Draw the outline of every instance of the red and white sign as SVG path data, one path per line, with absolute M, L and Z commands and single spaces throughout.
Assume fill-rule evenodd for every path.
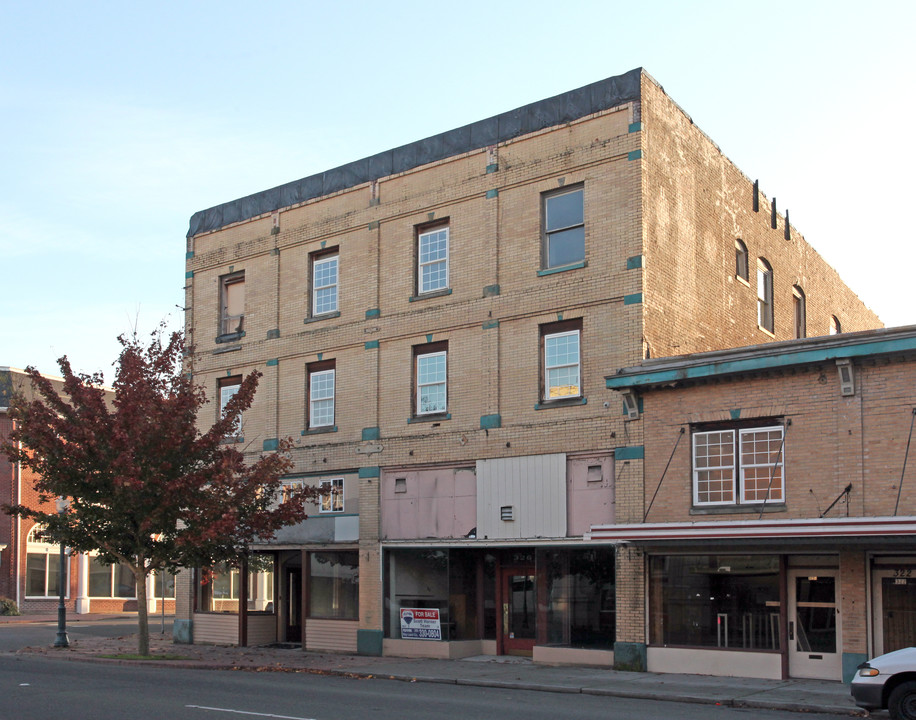
M 440 610 L 438 609 L 401 608 L 400 613 L 401 639 L 441 640 Z

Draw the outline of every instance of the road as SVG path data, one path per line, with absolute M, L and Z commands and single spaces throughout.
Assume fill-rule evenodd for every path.
M 26 646 L 53 645 L 56 638 L 57 628 L 56 622 L 33 623 L 29 622 L 0 623 L 0 653 L 12 652 Z M 136 633 L 137 629 L 137 620 L 135 616 L 103 621 L 68 619 L 67 627 L 68 637 L 72 640 L 77 640 L 81 636 L 112 637 Z M 150 634 L 160 632 L 162 626 L 161 617 L 157 616 L 149 621 Z M 172 626 L 172 617 L 165 617 L 165 632 L 170 635 Z
M 160 668 L 70 661 L 0 654 L 0 720 L 46 720 L 55 716 L 75 720 L 259 720 L 429 720 L 433 718 L 521 720 L 632 720 L 812 720 L 813 715 L 737 709 L 705 705 L 427 683 L 411 683 L 377 679 L 354 679 L 295 673 L 258 673 Z M 818 715 L 819 720 L 837 720 L 845 716 Z

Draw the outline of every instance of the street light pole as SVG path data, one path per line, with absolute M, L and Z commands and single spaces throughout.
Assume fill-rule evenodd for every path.
M 59 540 L 60 548 L 59 571 L 59 590 L 58 623 L 57 635 L 54 643 L 54 647 L 69 647 L 69 641 L 66 629 L 66 609 L 65 605 L 66 591 L 66 559 L 65 544 L 62 537 Z M 68 504 L 66 498 L 60 497 L 57 501 L 57 509 L 59 514 L 63 515 L 66 510 Z

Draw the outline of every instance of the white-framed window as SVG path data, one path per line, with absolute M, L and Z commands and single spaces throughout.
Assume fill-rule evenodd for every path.
M 774 332 L 773 293 L 773 272 L 771 267 L 767 261 L 763 258 L 758 258 L 757 273 L 758 317 L 758 325 L 769 332 Z
M 309 405 L 308 428 L 330 427 L 334 425 L 335 417 L 335 393 L 336 371 L 332 360 L 330 363 L 326 362 L 316 363 L 309 366 L 308 379 Z
M 582 185 L 548 193 L 543 196 L 543 235 L 542 264 L 546 270 L 582 262 L 585 258 L 584 189 Z
M 581 329 L 570 323 L 558 323 L 554 325 L 542 326 L 543 385 L 542 394 L 544 402 L 582 397 L 580 343 Z
M 27 548 L 26 559 L 26 584 L 25 593 L 26 597 L 59 597 L 60 551 L 60 545 L 44 534 L 45 527 L 37 524 L 28 532 L 26 544 Z M 65 581 L 65 590 L 69 590 L 69 562 L 65 562 L 67 577 Z
M 317 316 L 338 311 L 339 257 L 337 253 L 316 255 L 312 261 L 312 315 Z
M 449 285 L 449 225 L 418 231 L 418 277 L 417 282 L 418 294 L 422 294 L 447 289 Z
M 234 376 L 236 377 L 223 378 L 219 380 L 220 418 L 224 416 L 226 406 L 238 391 L 241 384 L 241 376 Z M 242 436 L 242 418 L 240 414 L 232 433 L 233 436 Z
M 334 478 L 319 481 L 320 492 L 319 511 L 322 513 L 340 513 L 344 511 L 344 478 Z
M 794 285 L 792 290 L 793 294 L 793 304 L 794 328 L 795 338 L 802 338 L 806 337 L 806 300 L 804 292 L 798 285 Z
M 440 343 L 433 346 L 421 346 L 415 349 L 416 407 L 416 416 L 441 414 L 447 412 L 447 347 Z
M 831 314 L 829 325 L 829 329 L 828 331 L 829 335 L 833 335 L 840 334 L 842 331 L 841 323 L 837 317 Z
M 243 332 L 245 308 L 245 272 L 241 271 L 220 277 L 220 335 L 230 335 Z
M 745 281 L 749 281 L 749 274 L 748 251 L 744 242 L 740 238 L 735 240 L 735 273 L 737 277 Z
M 89 563 L 88 594 L 90 598 L 136 598 L 135 578 L 129 567 L 122 563 L 116 563 L 111 565 L 102 563 L 97 556 L 90 556 Z
M 693 503 L 697 506 L 755 504 L 766 502 L 785 503 L 783 425 L 761 427 L 725 429 L 693 433 Z

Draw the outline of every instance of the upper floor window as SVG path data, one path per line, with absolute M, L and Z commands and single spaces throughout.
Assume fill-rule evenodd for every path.
M 737 277 L 745 281 L 749 281 L 748 249 L 741 239 L 735 239 L 735 273 Z
M 582 397 L 580 378 L 580 350 L 581 320 L 573 320 L 541 326 L 542 359 L 543 367 L 542 397 L 544 401 L 558 400 Z
M 842 332 L 842 330 L 840 322 L 836 316 L 831 316 L 830 320 L 829 329 L 829 335 L 834 335 L 838 334 Z
M 418 255 L 418 261 L 417 292 L 421 294 L 444 290 L 449 287 L 449 225 L 420 229 L 417 237 Z
M 338 311 L 338 282 L 339 254 L 335 252 L 316 255 L 312 256 L 312 315 L 316 316 Z
M 758 258 L 757 269 L 758 320 L 758 325 L 772 334 L 774 331 L 773 294 L 773 272 L 771 267 L 767 261 L 763 258 Z
M 344 478 L 335 478 L 333 479 L 319 481 L 320 497 L 320 512 L 325 513 L 344 512 Z
M 693 501 L 696 506 L 750 504 L 769 502 L 784 502 L 783 447 L 784 428 L 780 425 L 717 430 L 693 433 Z
M 582 262 L 585 258 L 584 191 L 582 186 L 571 188 L 543 195 L 543 235 L 542 264 L 547 269 L 555 268 Z
M 415 412 L 417 416 L 441 414 L 447 412 L 447 343 L 443 342 L 414 347 L 415 364 Z
M 232 377 L 222 378 L 219 381 L 220 414 L 220 418 L 224 416 L 226 406 L 240 388 L 241 382 L 241 376 L 236 376 Z M 241 436 L 242 432 L 242 419 L 240 414 L 236 422 L 232 435 L 237 436 Z
M 335 387 L 336 375 L 335 364 L 333 360 L 310 364 L 308 368 L 308 398 L 309 396 L 307 427 L 310 429 L 333 426 L 335 418 Z
M 802 338 L 806 337 L 806 304 L 805 295 L 802 289 L 797 285 L 793 287 L 794 334 L 795 338 Z
M 220 335 L 242 334 L 243 330 L 245 307 L 245 273 L 241 271 L 220 277 Z

